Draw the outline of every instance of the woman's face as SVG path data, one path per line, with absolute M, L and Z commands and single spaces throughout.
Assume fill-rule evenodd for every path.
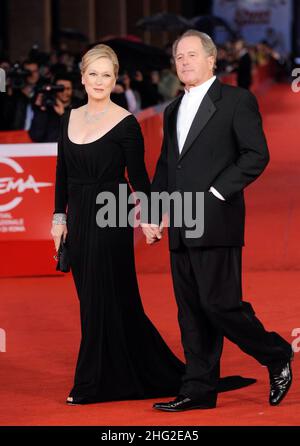
M 116 82 L 116 78 L 114 73 L 113 64 L 111 60 L 105 57 L 102 57 L 97 60 L 93 62 L 88 65 L 85 71 L 82 75 L 82 82 L 89 98 L 96 100 L 101 100 L 105 99 L 109 97 L 114 87 Z

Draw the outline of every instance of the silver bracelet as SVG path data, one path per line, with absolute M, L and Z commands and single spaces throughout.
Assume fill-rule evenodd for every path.
M 52 224 L 61 224 L 63 225 L 67 223 L 67 217 L 65 213 L 55 213 L 57 214 L 53 214 Z

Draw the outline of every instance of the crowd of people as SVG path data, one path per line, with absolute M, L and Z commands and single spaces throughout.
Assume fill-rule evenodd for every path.
M 64 44 L 59 50 L 54 50 L 48 54 L 40 52 L 38 48 L 33 46 L 30 51 L 27 58 L 20 63 L 14 63 L 4 58 L 0 59 L 0 67 L 6 71 L 6 93 L 0 95 L 0 130 L 27 130 L 33 142 L 52 142 L 57 140 L 61 116 L 69 109 L 78 107 L 86 102 L 86 97 L 81 83 L 80 62 L 81 54 L 72 54 Z M 112 95 L 112 100 L 135 115 L 141 110 L 173 99 L 183 90 L 183 86 L 178 79 L 172 59 L 170 54 L 170 67 L 159 70 L 145 71 L 133 66 L 130 70 L 121 71 Z M 247 45 L 240 39 L 218 47 L 216 74 L 220 76 L 230 73 L 236 73 L 237 79 L 237 85 L 247 88 L 251 88 L 253 66 L 267 64 L 272 60 L 275 67 L 275 74 L 278 80 L 284 75 L 286 61 L 266 42 L 262 42 L 256 45 Z

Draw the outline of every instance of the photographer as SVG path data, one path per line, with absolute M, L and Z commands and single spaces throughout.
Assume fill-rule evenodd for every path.
M 10 130 L 10 119 L 11 115 L 10 108 L 12 107 L 11 102 L 12 89 L 9 84 L 8 74 L 11 68 L 10 62 L 4 58 L 0 60 L 0 69 L 4 70 L 5 74 L 4 85 L 3 84 L 4 90 L 0 92 L 0 131 Z
M 72 98 L 73 91 L 73 87 L 71 79 L 68 75 L 64 74 L 57 77 L 53 85 L 45 85 L 38 93 L 35 103 L 33 120 L 29 132 L 31 139 L 35 142 L 52 142 L 57 141 L 60 124 L 60 119 L 64 112 L 71 108 L 75 108 L 81 105 L 79 100 Z
M 5 127 L 1 129 L 10 130 L 27 130 L 30 128 L 33 115 L 33 103 L 37 90 L 43 81 L 40 76 L 39 67 L 36 61 L 27 60 L 21 65 L 18 63 L 14 64 L 7 72 L 7 91 L 3 106 L 5 111 Z

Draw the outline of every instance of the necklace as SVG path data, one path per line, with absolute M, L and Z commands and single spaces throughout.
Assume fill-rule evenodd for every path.
M 105 108 L 105 109 L 101 111 L 94 114 L 90 114 L 87 110 L 85 110 L 84 115 L 84 117 L 87 123 L 92 123 L 100 120 L 100 118 L 104 116 L 104 115 L 108 110 L 110 105 L 110 101 Z

